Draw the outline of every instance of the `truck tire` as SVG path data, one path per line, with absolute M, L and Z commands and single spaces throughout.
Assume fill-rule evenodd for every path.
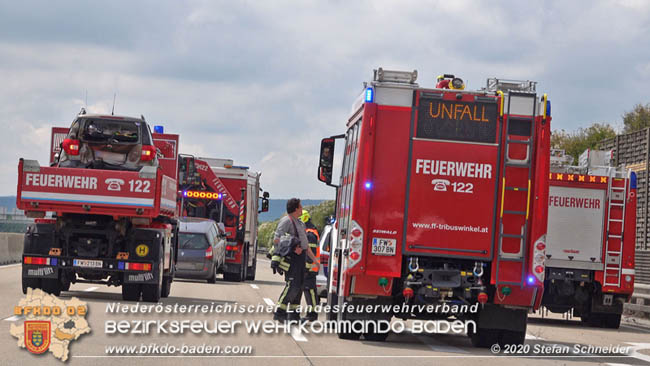
M 140 299 L 141 289 L 141 285 L 139 284 L 123 284 L 122 287 L 122 297 L 124 301 L 139 301 Z
M 248 271 L 247 275 L 246 280 L 254 281 L 256 276 L 256 268 L 257 260 L 256 256 L 253 260 L 253 265 L 249 267 L 248 266 Z
M 36 289 L 40 289 L 41 287 L 41 283 L 39 278 L 25 278 L 23 274 L 22 279 L 22 288 L 23 294 L 27 294 L 27 289 L 29 288 Z
M 171 276 L 167 276 L 165 277 L 164 277 L 162 286 L 161 295 L 162 298 L 166 298 L 170 295 L 171 285 L 173 281 L 173 277 Z
M 45 279 L 41 279 L 41 284 L 43 291 L 56 296 L 59 296 L 63 287 L 61 281 L 58 279 L 43 278 Z
M 246 248 L 246 252 L 243 254 L 244 256 L 241 267 L 242 268 L 241 279 L 242 282 L 246 281 L 248 274 L 248 248 Z
M 471 342 L 474 347 L 484 348 L 488 348 L 495 344 L 499 343 L 499 330 L 494 329 L 482 328 L 477 328 L 476 332 L 472 332 L 469 334 Z
M 602 327 L 612 329 L 617 329 L 620 327 L 621 319 L 621 314 L 609 313 L 611 314 L 603 314 L 601 323 Z
M 363 333 L 364 338 L 369 341 L 382 342 L 384 342 L 387 338 L 390 333 L 390 332 L 381 333 L 376 331 L 374 323 L 368 323 L 368 328 L 369 332 Z
M 505 347 L 507 345 L 524 345 L 525 339 L 526 331 L 501 330 L 499 336 L 499 340 L 498 342 L 501 347 Z

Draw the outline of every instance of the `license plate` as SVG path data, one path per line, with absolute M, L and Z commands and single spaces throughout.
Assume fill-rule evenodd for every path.
M 376 255 L 380 255 L 393 256 L 396 254 L 396 239 L 391 239 L 373 238 L 372 245 L 372 254 Z
M 79 267 L 92 268 L 102 268 L 104 263 L 100 260 L 88 260 L 74 259 L 73 262 L 73 266 Z

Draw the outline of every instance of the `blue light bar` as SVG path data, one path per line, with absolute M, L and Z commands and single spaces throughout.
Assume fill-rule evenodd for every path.
M 58 263 L 58 259 L 56 258 L 51 258 L 50 261 L 50 265 L 53 266 L 57 266 Z
M 368 190 L 372 188 L 372 183 L 368 181 L 366 182 L 365 183 L 365 188 Z
M 120 270 L 124 270 L 125 266 L 125 263 L 120 261 L 119 263 L 118 261 L 118 269 Z
M 164 132 L 164 127 L 159 125 L 155 125 L 157 126 L 154 126 L 154 132 L 156 133 L 163 134 Z
M 372 103 L 374 100 L 374 90 L 370 87 L 368 87 L 365 92 L 365 102 Z

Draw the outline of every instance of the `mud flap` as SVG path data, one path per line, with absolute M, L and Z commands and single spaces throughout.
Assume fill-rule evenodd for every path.
M 511 309 L 491 304 L 485 304 L 478 314 L 477 328 L 505 330 L 520 332 L 526 330 L 527 315 L 527 311 L 522 309 Z
M 125 271 L 123 277 L 123 283 L 132 284 L 159 284 L 159 267 L 164 263 L 159 263 L 160 253 L 163 247 L 163 236 L 160 230 L 154 229 L 136 229 L 129 235 L 128 242 L 129 261 L 140 261 L 152 263 L 152 267 L 151 271 Z

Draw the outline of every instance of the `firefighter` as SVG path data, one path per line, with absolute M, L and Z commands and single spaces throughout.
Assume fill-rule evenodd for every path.
M 288 199 L 286 207 L 287 215 L 281 219 L 274 234 L 274 242 L 276 245 L 280 242 L 280 238 L 287 234 L 298 238 L 300 243 L 289 256 L 291 260 L 289 269 L 285 273 L 285 286 L 279 298 L 274 315 L 273 319 L 278 321 L 291 320 L 300 321 L 300 314 L 294 311 L 300 304 L 305 266 L 305 254 L 315 262 L 315 266 L 319 269 L 319 265 L 314 254 L 309 247 L 304 223 L 299 219 L 302 212 L 302 206 L 299 199 L 295 198 Z
M 304 297 L 307 304 L 307 313 L 303 321 L 313 321 L 317 320 L 318 315 L 315 309 L 319 302 L 316 287 L 316 278 L 318 273 L 318 269 L 314 270 L 314 261 L 310 258 L 306 258 L 303 288 Z M 310 219 L 309 211 L 303 210 L 300 219 L 306 226 L 306 232 L 310 250 L 318 256 L 318 252 L 319 234 L 317 229 Z

